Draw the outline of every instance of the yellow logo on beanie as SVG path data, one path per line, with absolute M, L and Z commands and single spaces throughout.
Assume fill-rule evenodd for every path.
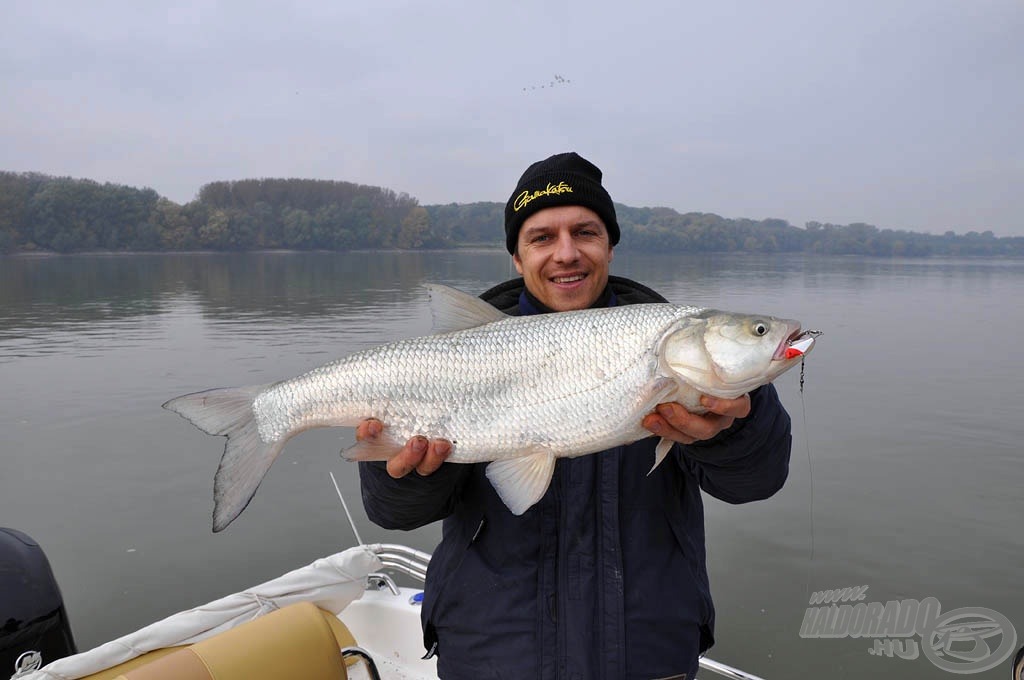
M 531 202 L 537 198 L 548 195 L 556 195 L 573 191 L 572 187 L 563 181 L 556 185 L 549 183 L 545 189 L 534 191 L 531 194 L 527 189 L 517 196 L 513 204 L 513 209 L 517 212 Z

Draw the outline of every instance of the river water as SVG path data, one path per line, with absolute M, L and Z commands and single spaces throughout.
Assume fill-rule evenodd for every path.
M 44 546 L 61 585 L 80 648 L 87 648 L 172 613 L 264 580 L 355 542 L 327 473 L 336 474 L 365 541 L 397 541 L 431 551 L 440 534 L 438 525 L 410 533 L 387 532 L 368 523 L 359 502 L 356 468 L 337 456 L 353 440 L 350 429 L 306 432 L 288 445 L 245 512 L 225 533 L 211 534 L 212 483 L 223 441 L 204 435 L 159 405 L 173 396 L 210 387 L 271 382 L 379 343 L 431 332 L 422 282 L 443 283 L 476 293 L 512 275 L 507 254 L 496 249 L 452 252 L 293 253 L 35 257 L 0 258 L 0 524 L 26 531 Z M 968 663 L 938 651 L 910 660 L 871 652 L 876 638 L 800 636 L 812 592 L 866 584 L 865 603 L 936 598 L 944 611 L 981 607 L 1006 616 L 1024 646 L 1024 590 L 1016 583 L 1024 563 L 1024 479 L 1021 339 L 1024 335 L 1024 261 L 642 255 L 618 251 L 611 272 L 641 280 L 676 302 L 795 318 L 825 333 L 807 362 L 802 393 L 797 369 L 776 381 L 794 424 L 790 481 L 774 498 L 736 507 L 706 497 L 709 569 L 717 607 L 717 644 L 709 656 L 767 677 L 950 677 L 931 659 Z M 1001 656 L 1011 632 L 1001 634 L 982 639 L 966 634 L 947 651 Z M 974 677 L 1005 678 L 1008 660 Z M 920 631 L 902 641 L 925 646 Z

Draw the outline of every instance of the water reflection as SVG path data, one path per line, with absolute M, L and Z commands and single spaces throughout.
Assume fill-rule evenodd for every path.
M 222 534 L 210 535 L 211 485 L 222 445 L 159 408 L 165 399 L 200 388 L 278 380 L 365 347 L 431 329 L 422 283 L 439 281 L 476 294 L 513 273 L 503 250 L 478 251 L 0 258 L 0 420 L 5 456 L 0 476 L 0 516 L 46 542 L 84 644 L 100 642 L 180 608 L 250 585 L 351 542 L 327 472 L 336 471 L 347 498 L 358 498 L 358 482 L 336 453 L 352 441 L 351 430 L 310 431 L 290 443 L 241 521 Z M 908 260 L 774 256 L 692 256 L 637 254 L 619 250 L 611 271 L 645 282 L 677 302 L 792 316 L 827 333 L 807 363 L 806 392 L 799 394 L 795 371 L 776 382 L 795 423 L 791 479 L 781 494 L 753 508 L 707 502 L 709 565 L 719 606 L 717 655 L 770 677 L 802 677 L 832 669 L 838 652 L 853 675 L 913 677 L 909 665 L 882 668 L 851 640 L 807 644 L 798 637 L 807 581 L 816 589 L 868 582 L 879 598 L 936 596 L 947 606 L 989 606 L 1024 626 L 1024 602 L 1012 587 L 1021 551 L 1019 490 L 1024 483 L 1020 452 L 1018 339 L 1024 327 L 1016 305 L 1024 293 L 1024 262 L 992 260 Z M 407 534 L 383 532 L 356 513 L 363 535 L 432 549 L 438 528 Z M 813 508 L 817 552 L 812 563 L 807 555 Z M 810 504 L 808 458 L 814 460 L 814 505 Z
M 289 253 L 11 257 L 0 259 L 0 338 L 12 338 L 38 327 L 57 329 L 68 324 L 89 324 L 164 312 L 175 300 L 193 299 L 207 317 L 242 319 L 249 317 L 316 317 L 348 310 L 406 304 L 421 296 L 418 286 L 425 281 L 441 281 L 476 292 L 513 274 L 507 254 L 499 249 L 455 252 Z M 637 277 L 675 300 L 703 304 L 716 294 L 738 295 L 745 289 L 833 288 L 846 289 L 872 289 L 873 281 L 903 279 L 909 284 L 934 279 L 984 290 L 993 277 L 1024 274 L 1024 262 L 979 260 L 891 260 L 859 258 L 788 256 L 655 255 L 618 252 L 612 272 Z
M 430 332 L 422 282 L 443 282 L 475 294 L 515 274 L 506 252 L 495 248 L 467 251 L 406 252 L 99 255 L 0 258 L 0 362 L 54 353 L 68 343 L 84 354 L 102 351 L 114 340 L 128 346 L 146 342 L 159 324 L 144 320 L 187 310 L 209 320 L 214 332 L 244 337 L 259 333 L 268 341 L 284 343 L 301 336 L 307 324 L 332 324 L 367 347 L 393 338 L 381 337 L 375 320 L 381 312 L 389 321 L 405 316 L 409 324 L 406 335 Z M 1024 263 L 1012 260 L 906 260 L 790 255 L 784 256 L 660 255 L 618 251 L 612 273 L 638 278 L 674 302 L 801 318 L 813 300 L 837 294 L 845 295 L 844 304 L 879 304 L 872 296 L 899 281 L 904 293 L 931 288 L 985 298 L 995 281 L 1024 277 Z

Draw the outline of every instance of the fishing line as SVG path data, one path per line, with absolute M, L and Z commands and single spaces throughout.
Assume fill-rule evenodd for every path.
M 804 422 L 804 447 L 807 453 L 807 486 L 808 490 L 807 513 L 811 528 L 811 552 L 807 565 L 807 580 L 804 586 L 805 593 L 810 599 L 811 587 L 811 577 L 814 571 L 814 464 L 811 458 L 811 439 L 808 432 L 807 423 L 807 401 L 804 395 L 804 370 L 807 365 L 807 357 L 806 352 L 800 362 L 800 412 Z M 811 343 L 824 333 L 820 331 L 807 330 L 797 336 L 791 346 L 797 346 L 802 341 L 806 342 L 809 338 Z M 809 349 L 811 345 L 807 345 L 804 349 Z
M 810 583 L 813 572 L 815 549 L 813 475 L 813 465 L 809 442 L 804 386 L 805 357 L 801 362 L 799 385 L 804 434 L 805 447 L 807 459 L 809 480 L 808 479 L 809 497 L 809 505 L 808 510 L 810 529 L 810 552 L 805 587 L 805 595 L 810 598 Z

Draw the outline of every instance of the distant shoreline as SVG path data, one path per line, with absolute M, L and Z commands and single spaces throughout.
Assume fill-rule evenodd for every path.
M 97 250 L 66 252 L 33 250 L 0 253 L 0 259 L 44 259 L 74 257 L 101 257 L 122 258 L 140 256 L 182 256 L 270 255 L 377 253 L 439 253 L 506 252 L 504 246 L 479 244 L 446 248 L 357 248 L 341 251 L 322 249 L 270 249 L 248 250 L 128 251 Z M 995 260 L 1018 261 L 1024 260 L 1024 255 L 1004 254 L 962 254 L 954 255 L 943 253 L 916 255 L 881 255 L 838 253 L 781 252 L 765 253 L 743 251 L 657 252 L 629 249 L 620 245 L 617 250 L 625 255 L 651 255 L 677 257 L 699 257 L 718 256 L 768 258 L 779 257 L 828 258 L 907 261 L 938 260 Z
M 232 250 L 185 250 L 181 251 L 161 250 L 146 251 L 83 250 L 63 253 L 49 250 L 31 250 L 0 253 L 0 258 L 41 258 L 79 256 L 100 256 L 121 257 L 145 255 L 223 255 L 246 254 L 277 254 L 284 255 L 314 253 L 331 254 L 357 253 L 361 252 L 376 253 L 441 253 L 485 251 L 504 251 L 503 245 L 474 244 L 447 248 L 416 248 L 412 249 L 390 248 L 356 248 L 345 250 L 311 249 L 278 249 Z
M 385 188 L 339 181 L 269 178 L 208 183 L 191 202 L 179 205 L 150 190 L 80 179 L 0 171 L 0 252 L 43 256 L 48 253 L 97 253 L 348 252 L 378 249 L 462 251 L 503 246 L 504 203 L 492 202 L 420 205 L 414 197 Z M 661 253 L 791 253 L 914 258 L 936 256 L 1024 257 L 1024 236 L 998 237 L 990 230 L 938 234 L 886 228 L 860 222 L 843 225 L 810 221 L 800 228 L 781 218 L 728 218 L 712 213 L 616 204 L 615 209 L 622 236 L 619 251 Z

